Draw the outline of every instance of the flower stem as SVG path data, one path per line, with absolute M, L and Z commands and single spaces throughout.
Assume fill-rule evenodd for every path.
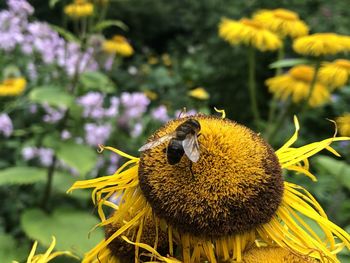
M 310 85 L 309 91 L 307 96 L 304 102 L 304 104 L 302 108 L 301 112 L 303 112 L 308 108 L 308 104 L 311 97 L 313 93 L 314 89 L 316 85 L 317 80 L 317 76 L 320 68 L 321 63 L 321 59 L 322 58 L 318 57 L 315 64 L 314 69 L 314 74 L 311 82 Z
M 52 159 L 51 165 L 48 168 L 47 176 L 47 180 L 45 189 L 42 201 L 42 208 L 47 211 L 48 209 L 47 205 L 48 205 L 52 190 L 53 176 L 54 174 L 57 161 L 57 158 L 55 154 Z
M 276 111 L 277 105 L 277 100 L 276 96 L 273 96 L 270 105 L 268 119 L 266 129 L 265 131 L 268 132 L 268 130 L 270 130 L 272 123 L 272 122 L 275 118 Z M 278 48 L 277 61 L 278 61 L 282 60 L 284 57 L 284 49 L 282 46 L 279 50 Z M 277 67 L 275 74 L 275 76 L 278 76 L 282 74 L 282 67 Z
M 255 52 L 254 48 L 250 46 L 248 49 L 248 85 L 250 97 L 251 105 L 251 110 L 253 114 L 254 118 L 255 125 L 258 125 L 260 120 L 260 116 L 258 108 L 256 92 L 255 73 Z

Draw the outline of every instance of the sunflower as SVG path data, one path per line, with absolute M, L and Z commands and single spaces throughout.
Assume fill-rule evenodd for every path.
M 268 10 L 261 10 L 254 14 L 253 19 L 263 24 L 266 28 L 282 37 L 291 36 L 289 37 L 295 38 L 307 35 L 309 30 L 308 26 L 299 18 L 298 14 L 292 11 L 286 9 L 278 8 L 280 9 Z
M 89 16 L 93 14 L 94 8 L 93 4 L 85 0 L 74 0 L 74 2 L 66 6 L 65 5 L 64 12 L 65 14 L 70 17 L 75 18 L 81 18 Z
M 255 247 L 249 250 L 243 254 L 243 263 L 315 263 L 320 262 L 315 259 L 311 257 L 301 255 L 294 252 L 290 250 L 284 248 L 273 246 L 275 247 Z
M 294 51 L 300 54 L 305 55 L 315 56 L 317 57 L 327 55 L 334 55 L 340 52 L 344 52 L 348 50 L 350 46 L 347 40 L 346 36 L 342 36 L 334 33 L 316 33 L 314 34 L 298 38 L 294 41 L 293 46 Z
M 115 35 L 112 39 L 108 40 L 107 40 L 103 43 L 103 47 L 102 47 L 104 51 L 111 54 L 115 54 L 119 55 L 123 57 L 127 57 L 131 56 L 134 52 L 134 51 L 132 47 L 124 36 L 119 35 Z
M 10 78 L 6 79 L 1 83 L 0 84 L 0 96 L 17 96 L 23 93 L 24 90 L 26 86 L 26 79 L 21 77 L 17 78 Z
M 338 126 L 339 132 L 341 135 L 346 136 L 350 136 L 350 113 L 345 113 L 344 115 L 337 118 L 336 117 L 336 122 Z
M 29 263 L 46 263 L 59 256 L 63 255 L 71 257 L 78 259 L 78 257 L 77 257 L 70 252 L 68 251 L 54 252 L 53 254 L 52 252 L 56 244 L 56 240 L 55 237 L 52 237 L 52 242 L 51 244 L 45 253 L 46 254 L 41 254 L 35 255 L 35 253 L 38 243 L 39 242 L 35 241 L 28 257 L 26 262 Z M 13 263 L 18 263 L 17 261 L 13 261 Z
M 286 101 L 290 96 L 294 103 L 299 103 L 307 99 L 310 90 L 311 84 L 314 74 L 314 68 L 306 65 L 298 65 L 289 70 L 286 74 L 267 79 L 265 83 L 268 87 L 270 92 L 274 93 L 276 98 Z M 308 104 L 312 107 L 317 107 L 327 102 L 330 98 L 330 94 L 327 88 L 323 85 L 317 82 L 316 82 L 312 93 L 309 99 Z
M 249 46 L 253 46 L 261 51 L 271 51 L 276 50 L 282 46 L 282 43 L 279 37 L 275 34 L 263 27 L 261 23 L 247 18 L 243 18 L 238 21 L 233 20 L 224 18 L 219 25 L 219 36 L 228 42 L 233 45 L 244 44 Z
M 299 125 L 297 119 L 294 119 L 296 130 L 293 136 L 278 150 L 274 151 L 262 137 L 246 127 L 227 119 L 198 114 L 194 116 L 177 119 L 169 122 L 153 134 L 149 141 L 155 140 L 173 132 L 179 125 L 190 118 L 198 120 L 201 127 L 198 139 L 200 147 L 200 159 L 193 164 L 185 154 L 177 165 L 168 164 L 166 156 L 166 145 L 162 144 L 143 152 L 140 158 L 131 156 L 114 148 L 101 146 L 101 150 L 108 149 L 129 160 L 112 175 L 85 181 L 78 181 L 69 189 L 94 188 L 92 195 L 93 201 L 97 206 L 101 222 L 99 226 L 116 226 L 98 245 L 85 255 L 83 262 L 94 262 L 103 255 L 107 255 L 105 262 L 121 255 L 110 249 L 112 242 L 118 241 L 134 245 L 135 262 L 139 262 L 140 248 L 148 251 L 149 257 L 165 262 L 196 262 L 243 261 L 245 252 L 258 241 L 273 246 L 289 250 L 293 253 L 317 259 L 323 262 L 327 259 L 337 262 L 336 254 L 345 246 L 350 248 L 350 235 L 330 221 L 321 207 L 310 193 L 301 186 L 284 181 L 282 171 L 293 171 L 304 174 L 316 182 L 316 177 L 308 171 L 309 165 L 308 158 L 325 149 L 338 156 L 337 152 L 329 145 L 333 142 L 350 139 L 346 137 L 334 137 L 299 147 L 292 146 L 298 138 Z M 142 243 L 143 233 L 151 231 L 145 224 L 151 218 L 155 225 L 153 244 Z M 162 254 L 158 248 L 163 234 L 167 236 L 167 252 Z M 320 237 L 313 229 L 306 224 L 305 219 L 311 220 L 317 224 L 324 237 Z M 121 198 L 118 206 L 108 200 L 113 194 Z M 113 215 L 107 219 L 105 212 L 108 207 L 116 210 Z
M 350 60 L 342 59 L 338 59 L 330 63 L 326 63 L 320 68 L 319 77 L 320 81 L 326 85 L 331 87 L 334 88 L 343 87 L 348 81 L 350 73 Z

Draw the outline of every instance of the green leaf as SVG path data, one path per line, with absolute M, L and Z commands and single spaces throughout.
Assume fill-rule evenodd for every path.
M 306 64 L 310 63 L 310 60 L 305 59 L 301 59 L 297 58 L 298 59 L 285 59 L 279 60 L 270 64 L 269 67 L 271 69 L 277 68 L 290 67 L 295 66 L 301 64 Z
M 56 25 L 52 25 L 51 23 L 50 27 L 61 35 L 68 41 L 72 42 L 76 42 L 76 43 L 80 44 L 80 42 L 79 38 L 74 35 L 74 34 L 67 30 L 63 28 Z
M 50 0 L 49 3 L 49 7 L 51 8 L 55 7 L 56 4 L 60 2 L 60 0 Z
M 97 24 L 93 27 L 93 31 L 97 32 L 100 31 L 104 30 L 104 29 L 109 27 L 114 26 L 118 27 L 125 31 L 129 30 L 128 29 L 128 26 L 126 24 L 119 20 L 105 20 Z
M 34 102 L 42 104 L 46 103 L 50 105 L 51 106 L 55 106 L 57 107 L 62 106 L 69 107 L 74 102 L 74 98 L 61 87 L 51 86 L 41 86 L 31 91 L 29 95 L 29 99 Z
M 92 169 L 95 165 L 97 161 L 97 156 L 96 152 L 88 146 L 80 144 L 77 144 L 72 141 L 65 141 L 59 145 L 56 153 L 59 159 L 63 160 L 66 164 L 74 168 L 82 175 L 84 175 Z
M 15 260 L 20 262 L 27 258 L 27 253 L 29 249 L 27 246 L 23 246 L 23 245 L 19 246 L 16 242 L 16 240 L 10 235 L 2 233 L 0 233 L 0 262 L 11 262 Z
M 337 180 L 345 187 L 349 189 L 350 189 L 350 165 L 343 161 L 334 159 L 334 158 L 326 156 L 317 156 L 319 157 L 315 158 L 315 162 L 317 163 L 316 167 L 320 170 L 322 169 L 324 171 L 335 178 Z
M 0 171 L 0 185 L 14 185 L 31 184 L 45 181 L 47 172 L 46 170 L 42 168 L 28 167 L 11 167 L 13 168 L 9 168 L 1 170 Z
M 79 180 L 83 180 L 83 178 L 81 177 L 74 176 L 70 174 L 63 172 L 57 172 L 54 174 L 53 185 L 53 190 L 58 193 L 66 195 L 67 190 L 77 181 Z M 91 193 L 89 190 L 85 189 L 79 189 L 75 190 L 67 196 L 71 197 L 83 200 L 87 200 L 91 198 Z
M 109 93 L 115 92 L 116 89 L 114 83 L 104 74 L 100 72 L 84 72 L 80 77 L 80 82 L 84 87 L 85 91 L 96 90 L 104 92 Z
M 80 256 L 92 248 L 100 241 L 104 238 L 103 230 L 99 228 L 89 234 L 89 232 L 99 221 L 96 217 L 86 212 L 78 211 L 66 208 L 59 208 L 50 215 L 41 210 L 37 209 L 26 210 L 21 216 L 21 226 L 27 236 L 34 240 L 38 240 L 43 245 L 48 247 L 52 240 L 52 236 L 55 236 L 57 243 L 55 249 L 58 250 L 68 250 Z

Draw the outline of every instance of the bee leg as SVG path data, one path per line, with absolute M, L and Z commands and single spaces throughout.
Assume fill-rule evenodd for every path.
M 194 177 L 194 176 L 192 168 L 193 163 L 190 161 L 190 163 L 189 167 L 192 177 L 193 179 Z

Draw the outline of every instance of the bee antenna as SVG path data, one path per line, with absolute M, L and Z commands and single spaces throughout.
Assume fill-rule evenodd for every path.
M 181 117 L 182 114 L 186 114 L 187 110 L 186 107 L 183 107 L 181 111 L 178 116 L 178 118 L 182 118 Z

